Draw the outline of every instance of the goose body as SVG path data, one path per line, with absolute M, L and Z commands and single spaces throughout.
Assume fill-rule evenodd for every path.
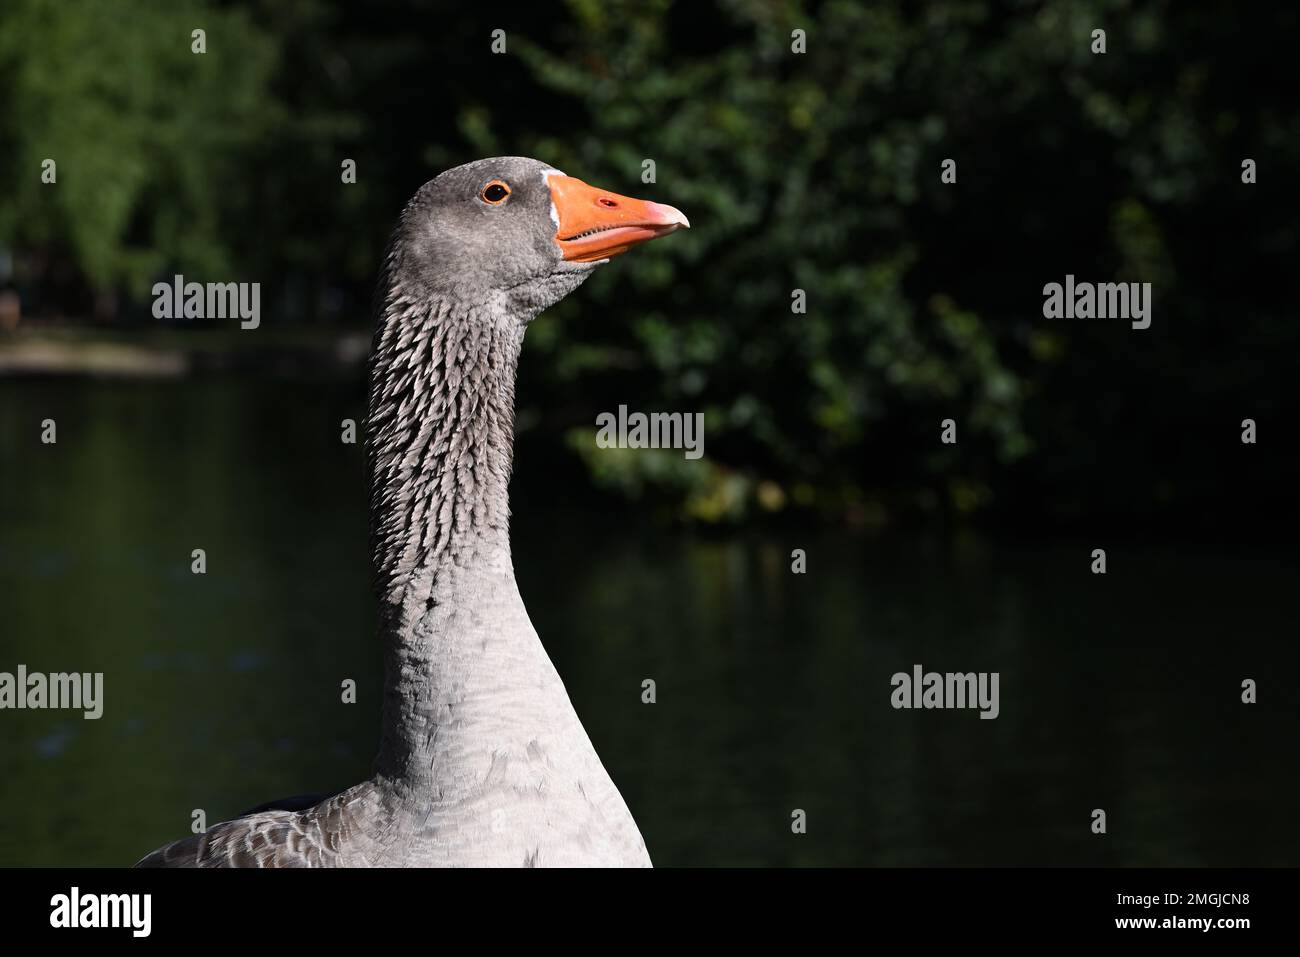
M 594 749 L 528 617 L 515 580 L 508 531 L 515 375 L 525 330 L 535 316 L 581 284 L 600 264 L 636 244 L 689 224 L 678 210 L 598 190 L 530 158 L 502 157 L 456 167 L 426 184 L 406 206 L 389 248 L 380 282 L 370 380 L 367 456 L 370 474 L 372 562 L 385 660 L 384 720 L 380 751 L 371 779 L 322 800 L 298 799 L 276 802 L 150 853 L 140 866 L 650 866 L 649 856 L 634 820 Z

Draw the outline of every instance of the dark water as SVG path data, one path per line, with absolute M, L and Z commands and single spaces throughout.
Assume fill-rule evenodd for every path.
M 1105 578 L 1088 573 L 1090 542 L 1009 546 L 978 539 L 859 538 L 833 530 L 797 530 L 719 539 L 584 514 L 581 489 L 557 486 L 518 505 L 514 538 L 519 581 L 532 616 L 602 757 L 635 814 L 656 864 L 1009 864 L 1242 865 L 1298 862 L 1295 550 L 1113 544 Z M 204 808 L 211 823 L 273 797 L 345 786 L 367 775 L 377 736 L 378 657 L 371 620 L 360 448 L 338 442 L 339 419 L 360 416 L 359 389 L 322 384 L 213 381 L 161 384 L 0 382 L 0 670 L 105 672 L 105 715 L 95 722 L 70 712 L 0 711 L 0 865 L 127 864 L 166 840 L 188 834 L 192 809 Z M 893 711 L 889 676 L 919 663 L 932 670 L 1000 672 L 1000 718 L 980 721 L 975 711 Z M 522 460 L 515 480 L 535 490 L 548 479 Z M 1242 678 L 1259 681 L 1259 704 L 1240 703 Z M 39 444 L 41 419 L 57 420 L 58 444 Z M 356 679 L 360 703 L 340 704 L 340 682 Z M 807 550 L 808 574 L 791 575 L 789 552 Z M 207 575 L 190 574 L 191 549 L 207 550 Z M 1090 833 L 1092 809 L 1106 809 L 1108 834 Z M 657 681 L 657 704 L 641 703 L 643 679 Z M 791 833 L 794 808 L 807 811 L 807 834 Z

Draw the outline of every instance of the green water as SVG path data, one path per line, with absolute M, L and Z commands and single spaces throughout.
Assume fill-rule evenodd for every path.
M 863 538 L 827 528 L 708 538 L 584 510 L 582 489 L 548 484 L 544 469 L 522 457 L 515 478 L 531 491 L 516 505 L 515 554 L 522 594 L 594 743 L 637 818 L 656 864 L 1031 864 L 1234 865 L 1297 863 L 1297 744 L 1294 557 L 1283 550 L 1115 544 L 1105 578 L 1088 573 L 1090 542 L 1001 546 L 979 538 Z M 361 414 L 359 387 L 332 383 L 211 380 L 156 384 L 21 380 L 0 382 L 0 670 L 103 671 L 106 711 L 98 722 L 57 711 L 0 711 L 0 865 L 120 865 L 189 830 L 192 809 L 204 808 L 211 823 L 273 797 L 343 787 L 366 776 L 376 743 L 378 662 L 369 592 L 361 450 L 338 441 L 338 421 Z M 889 676 L 919 663 L 932 670 L 1000 672 L 1000 717 L 981 721 L 975 711 L 893 711 Z M 1240 703 L 1242 677 L 1260 682 L 1260 704 Z M 807 550 L 808 574 L 790 574 L 790 549 Z M 1108 834 L 1090 833 L 1092 809 L 1107 810 Z M 207 575 L 190 573 L 193 548 L 206 549 Z M 39 443 L 44 418 L 57 421 L 57 444 Z M 353 678 L 359 703 L 341 704 L 340 682 Z M 807 834 L 791 833 L 792 810 L 807 812 Z M 641 703 L 644 679 L 656 681 L 657 703 Z

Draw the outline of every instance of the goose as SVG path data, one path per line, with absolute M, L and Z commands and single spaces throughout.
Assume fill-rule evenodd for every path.
M 508 529 L 516 370 L 526 329 L 535 316 L 576 289 L 601 265 L 637 245 L 690 225 L 678 208 L 603 191 L 532 158 L 498 156 L 446 170 L 417 191 L 400 216 L 381 268 L 371 360 L 366 448 L 369 479 L 371 556 L 385 669 L 381 744 L 370 779 L 336 794 L 277 800 L 148 854 L 137 867 L 486 866 L 651 866 L 639 829 L 591 743 L 529 619 L 514 576 Z

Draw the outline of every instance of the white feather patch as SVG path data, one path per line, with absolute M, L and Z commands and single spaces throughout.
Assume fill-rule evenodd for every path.
M 541 176 L 549 191 L 549 177 L 553 175 L 559 175 L 561 176 L 568 175 L 557 169 L 548 167 L 541 171 Z M 557 209 L 552 199 L 550 206 L 550 216 L 558 232 L 560 226 L 560 222 Z

